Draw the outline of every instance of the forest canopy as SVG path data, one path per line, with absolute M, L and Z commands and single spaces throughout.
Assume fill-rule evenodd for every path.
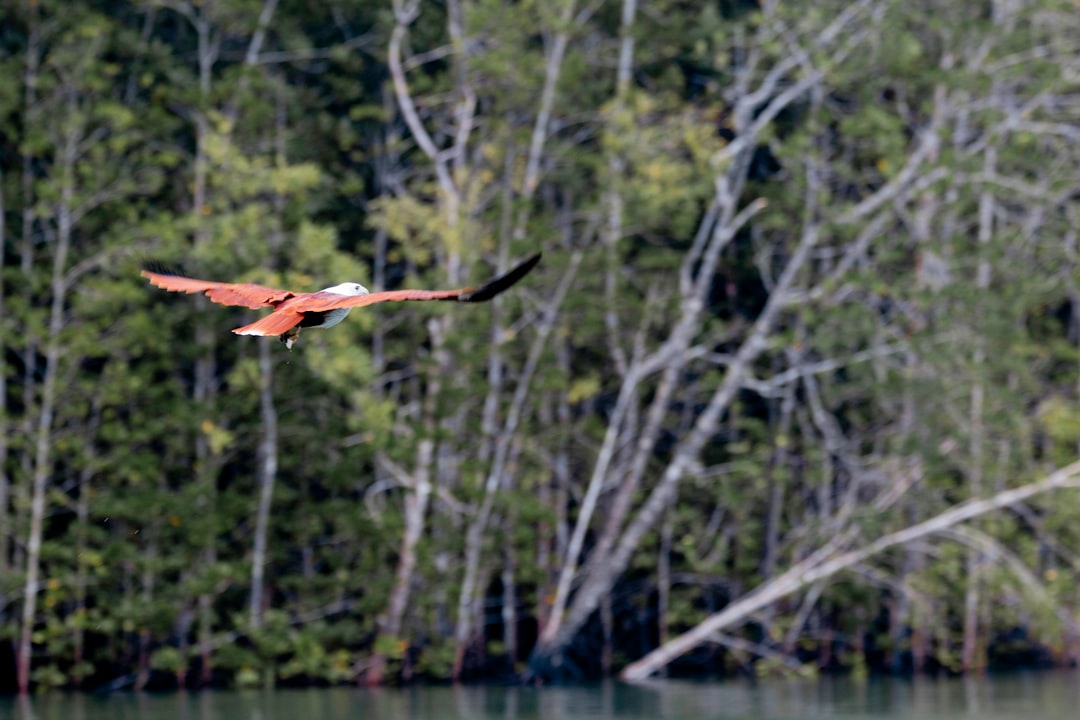
M 0 643 L 0 693 L 59 687 L 96 689 L 514 679 L 544 681 L 669 673 L 966 672 L 997 666 L 1080 662 L 1080 248 L 1080 14 L 1071 0 L 852 1 L 422 0 L 6 0 L 0 7 Z M 204 278 L 310 291 L 348 281 L 376 290 L 459 287 L 488 279 L 541 250 L 545 259 L 525 280 L 486 306 L 407 303 L 361 308 L 333 330 L 311 330 L 291 353 L 272 339 L 230 335 L 260 313 L 151 289 L 138 272 L 151 259 Z

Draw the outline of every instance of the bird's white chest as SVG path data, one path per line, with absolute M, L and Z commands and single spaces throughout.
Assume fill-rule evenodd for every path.
M 338 308 L 326 312 L 322 323 L 314 327 L 327 328 L 332 327 L 343 321 L 350 312 L 352 308 Z

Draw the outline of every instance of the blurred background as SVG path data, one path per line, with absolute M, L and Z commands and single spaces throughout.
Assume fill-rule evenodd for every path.
M 1071 0 L 780 2 L 776 0 L 380 0 L 1 0 L 0 5 L 0 384 L 0 691 L 403 683 L 413 681 L 566 681 L 610 677 L 978 672 L 987 668 L 1074 665 L 1080 657 L 1080 258 L 1080 14 Z M 260 315 L 150 288 L 137 273 L 151 259 L 198 277 L 307 291 L 352 280 L 377 290 L 479 283 L 539 250 L 541 266 L 489 306 L 408 304 L 360 309 L 332 331 L 306 331 L 296 348 L 228 332 Z

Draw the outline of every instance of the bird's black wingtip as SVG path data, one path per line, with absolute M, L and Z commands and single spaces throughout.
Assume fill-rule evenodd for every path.
M 175 265 L 166 263 L 162 261 L 152 259 L 141 262 L 141 270 L 144 272 L 168 276 L 187 277 L 182 269 Z
M 538 264 L 542 257 L 543 252 L 536 252 L 521 264 L 518 268 L 524 268 L 525 273 L 529 271 Z
M 542 252 L 537 252 L 505 274 L 492 280 L 480 287 L 461 294 L 457 300 L 464 302 L 486 302 L 515 284 L 531 271 L 539 262 L 542 256 Z

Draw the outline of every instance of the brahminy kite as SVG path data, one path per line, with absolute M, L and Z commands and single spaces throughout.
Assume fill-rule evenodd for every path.
M 233 333 L 242 335 L 277 336 L 290 349 L 297 339 L 301 328 L 327 328 L 339 324 L 353 308 L 384 302 L 405 301 L 436 301 L 485 302 L 511 287 L 534 268 L 542 254 L 537 253 L 507 273 L 479 287 L 450 290 L 399 290 L 370 293 L 363 285 L 350 282 L 338 284 L 313 293 L 299 293 L 244 283 L 228 283 L 199 280 L 159 270 L 144 269 L 141 273 L 153 285 L 171 292 L 195 293 L 202 292 L 213 302 L 229 306 L 239 306 L 251 308 L 272 307 L 273 312 L 254 323 L 234 329 Z

